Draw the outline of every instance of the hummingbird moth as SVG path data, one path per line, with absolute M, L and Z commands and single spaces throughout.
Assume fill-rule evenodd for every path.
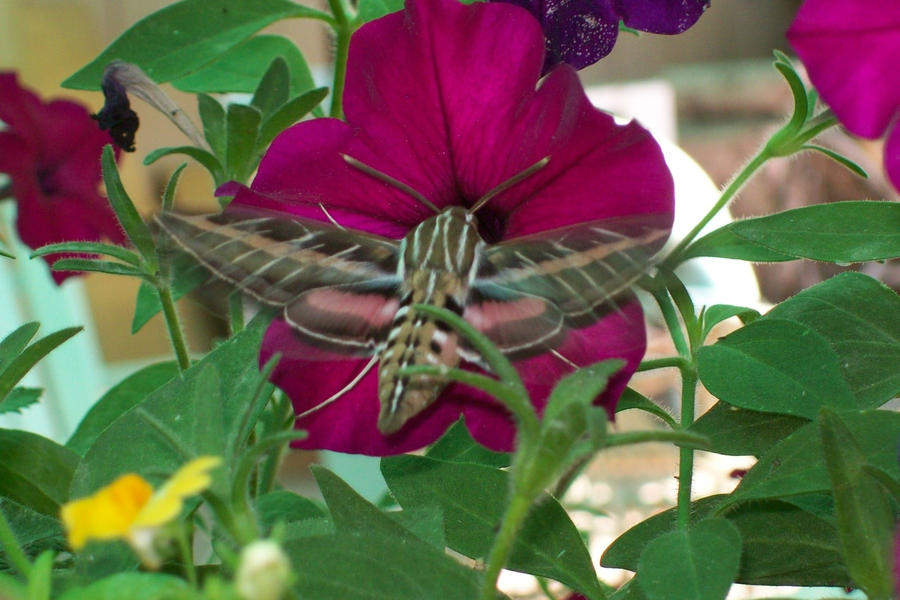
M 481 365 L 480 357 L 456 333 L 441 322 L 412 310 L 412 304 L 426 304 L 446 308 L 463 317 L 514 361 L 557 349 L 571 330 L 589 325 L 613 309 L 647 268 L 650 251 L 663 242 L 668 231 L 632 223 L 627 236 L 604 228 L 608 221 L 588 222 L 489 245 L 480 236 L 476 214 L 488 201 L 546 165 L 548 157 L 490 191 L 469 209 L 457 205 L 440 209 L 406 185 L 345 155 L 347 163 L 412 195 L 435 212 L 399 241 L 311 219 L 243 213 L 233 208 L 218 215 L 185 216 L 165 212 L 156 217 L 163 229 L 182 247 L 215 274 L 262 303 L 283 310 L 283 317 L 304 343 L 350 357 L 372 357 L 365 369 L 351 382 L 350 387 L 378 362 L 379 429 L 385 436 L 395 432 L 435 401 L 448 381 L 428 376 L 400 377 L 399 370 L 411 365 L 444 365 L 455 368 L 463 359 Z M 318 406 L 334 401 L 342 391 Z

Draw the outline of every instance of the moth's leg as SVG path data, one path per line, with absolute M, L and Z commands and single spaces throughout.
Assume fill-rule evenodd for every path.
M 347 385 L 330 397 L 317 405 L 296 416 L 295 419 L 300 419 L 321 409 L 337 400 L 353 388 L 372 368 L 378 361 L 379 355 L 375 354 L 367 364 Z

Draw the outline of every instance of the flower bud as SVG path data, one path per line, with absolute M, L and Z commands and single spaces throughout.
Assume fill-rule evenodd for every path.
M 235 586 L 240 598 L 247 600 L 278 600 L 288 586 L 291 573 L 290 562 L 278 543 L 270 540 L 257 540 L 244 547 L 241 553 L 240 561 L 235 580 Z

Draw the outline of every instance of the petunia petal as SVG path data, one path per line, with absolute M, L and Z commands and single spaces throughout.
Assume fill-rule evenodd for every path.
M 887 174 L 895 189 L 900 191 L 900 117 L 897 123 L 895 123 L 889 135 L 886 140 L 884 150 L 884 167 Z
M 900 79 L 885 74 L 893 73 L 900 62 L 900 3 L 880 0 L 805 0 L 787 34 L 788 39 L 807 69 L 811 80 L 822 97 L 851 132 L 869 138 L 879 138 L 900 109 Z
M 669 34 L 675 34 L 683 32 L 693 26 L 710 4 L 710 0 L 614 0 L 616 11 L 626 25 L 635 29 L 652 33 Z
M 33 92 L 20 86 L 15 72 L 0 72 L 0 120 L 12 129 L 20 128 L 24 130 L 35 130 L 38 126 L 41 101 Z

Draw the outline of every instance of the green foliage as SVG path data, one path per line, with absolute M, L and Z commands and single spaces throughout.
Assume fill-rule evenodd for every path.
M 36 402 L 42 390 L 33 388 L 15 387 L 18 382 L 43 358 L 61 344 L 82 330 L 82 327 L 71 327 L 52 333 L 33 343 L 29 344 L 40 327 L 38 323 L 32 321 L 16 329 L 0 342 L 0 414 L 18 411 Z
M 252 2 L 240 2 L 233 0 L 183 0 L 158 11 L 139 21 L 120 36 L 96 58 L 63 82 L 62 86 L 78 89 L 99 89 L 104 67 L 115 58 L 139 65 L 154 81 L 165 82 L 184 77 L 206 67 L 211 62 L 221 58 L 223 53 L 239 44 L 261 29 L 278 20 L 288 18 L 328 18 L 323 13 L 285 0 L 260 0 Z
M 87 586 L 72 589 L 60 596 L 60 600 L 190 600 L 199 597 L 182 578 L 159 573 L 119 573 L 103 579 Z
M 78 455 L 71 450 L 37 434 L 24 431 L 0 429 L 0 454 L 3 458 L 0 462 L 0 495 L 44 515 L 54 516 L 58 514 L 60 505 L 69 499 L 69 485 L 79 461 Z

